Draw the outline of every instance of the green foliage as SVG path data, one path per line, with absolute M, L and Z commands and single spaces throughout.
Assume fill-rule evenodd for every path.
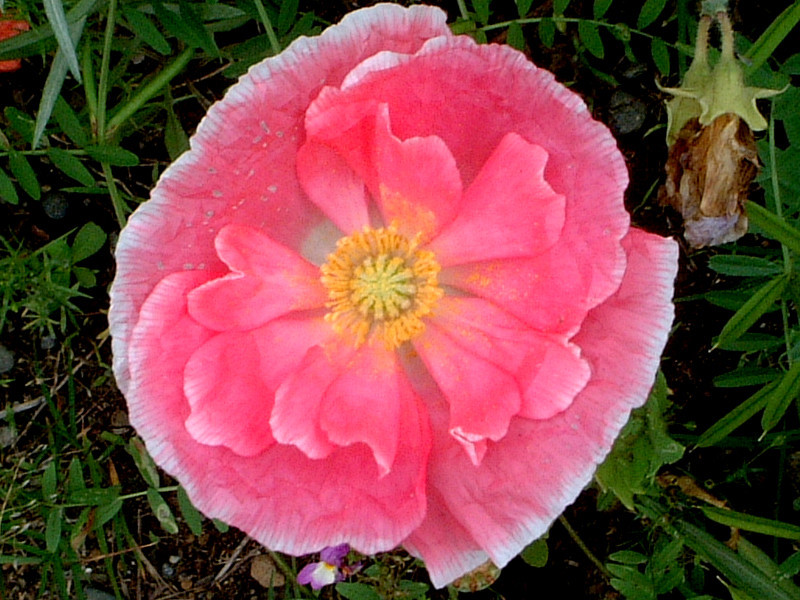
M 107 237 L 104 230 L 90 221 L 73 236 L 67 235 L 52 241 L 32 253 L 0 237 L 3 246 L 0 250 L 0 333 L 11 315 L 18 315 L 26 321 L 25 327 L 53 335 L 56 327 L 65 333 L 69 316 L 79 310 L 74 303 L 78 298 L 85 296 L 84 290 L 96 286 L 95 270 L 77 264 L 97 253 L 105 243 Z
M 603 489 L 613 492 L 628 508 L 634 508 L 634 495 L 645 493 L 653 487 L 655 477 L 662 466 L 674 463 L 682 457 L 684 448 L 668 436 L 664 415 L 669 405 L 667 384 L 663 374 L 659 373 L 656 383 L 645 406 L 633 412 L 629 421 L 623 429 L 610 454 L 599 468 L 595 477 Z
M 654 600 L 684 584 L 687 578 L 684 565 L 680 559 L 685 552 L 684 547 L 680 540 L 662 536 L 657 541 L 651 553 L 647 555 L 634 551 L 626 550 L 613 553 L 609 556 L 610 562 L 606 563 L 606 567 L 612 575 L 611 585 L 620 592 L 626 600 Z

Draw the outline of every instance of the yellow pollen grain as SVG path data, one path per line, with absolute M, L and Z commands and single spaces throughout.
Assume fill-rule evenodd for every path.
M 328 312 L 325 318 L 337 332 L 350 337 L 356 346 L 363 344 L 372 333 L 388 347 L 393 349 L 421 334 L 425 330 L 424 317 L 430 314 L 443 293 L 438 284 L 439 265 L 431 251 L 420 249 L 421 232 L 411 239 L 399 233 L 394 224 L 388 227 L 374 229 L 369 227 L 338 240 L 336 248 L 321 268 L 321 281 L 328 292 Z

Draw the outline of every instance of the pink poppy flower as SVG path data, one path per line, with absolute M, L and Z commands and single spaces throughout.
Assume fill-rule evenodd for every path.
M 401 546 L 424 560 L 436 587 L 491 559 L 501 567 L 547 528 L 589 481 L 633 408 L 646 401 L 673 318 L 671 299 L 678 255 L 674 242 L 631 228 L 622 200 L 627 178 L 625 163 L 606 127 L 594 121 L 580 99 L 513 49 L 452 35 L 438 8 L 383 5 L 354 12 L 315 39 L 298 39 L 286 51 L 253 67 L 204 118 L 187 153 L 171 166 L 120 235 L 110 317 L 118 382 L 129 403 L 130 417 L 156 462 L 180 481 L 199 510 L 238 527 L 271 549 L 299 556 L 344 543 L 367 555 Z

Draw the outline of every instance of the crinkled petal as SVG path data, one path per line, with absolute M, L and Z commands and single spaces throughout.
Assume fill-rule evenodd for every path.
M 271 420 L 274 435 L 281 443 L 294 445 L 311 458 L 324 458 L 337 448 L 362 443 L 371 449 L 381 475 L 385 475 L 392 470 L 399 444 L 400 421 L 418 421 L 422 417 L 406 413 L 419 410 L 419 404 L 398 364 L 396 355 L 380 345 L 365 344 L 357 350 L 341 344 L 339 340 L 335 344 L 311 348 L 300 366 L 277 391 L 275 405 Z
M 252 332 L 226 332 L 212 338 L 193 353 L 184 372 L 184 389 L 191 411 L 186 421 L 186 429 L 199 443 L 226 446 L 239 455 L 248 456 L 259 454 L 275 443 L 269 427 L 269 416 L 272 406 L 272 393 L 261 378 L 260 355 Z
M 308 141 L 299 151 L 297 159 L 298 176 L 304 190 L 311 200 L 344 234 L 349 235 L 370 224 L 365 186 L 363 181 L 337 152 L 324 144 Z
M 309 459 L 294 447 L 276 444 L 254 457 L 235 455 L 228 447 L 199 444 L 184 427 L 191 410 L 183 389 L 183 374 L 190 359 L 215 333 L 203 328 L 187 313 L 186 294 L 216 274 L 194 271 L 173 274 L 164 279 L 148 298 L 132 337 L 130 351 L 132 380 L 127 395 L 132 423 L 145 441 L 154 460 L 183 485 L 194 505 L 208 516 L 232 523 L 272 550 L 300 555 L 348 541 L 358 551 L 369 554 L 393 549 L 416 528 L 424 517 L 426 504 L 425 487 L 430 439 L 429 426 L 418 398 L 416 411 L 406 411 L 407 419 L 400 421 L 398 453 L 406 458 L 395 463 L 392 472 L 380 478 L 371 449 L 362 444 L 337 449 L 334 463 Z M 303 326 L 301 320 L 278 319 L 260 330 L 261 369 L 267 382 L 282 379 L 303 360 L 302 344 L 320 342 L 331 329 L 320 319 Z M 282 349 L 294 354 L 270 373 L 263 347 L 275 347 L 276 340 L 295 331 L 300 338 Z
M 398 436 L 400 419 L 405 418 L 404 411 L 418 409 L 413 394 L 397 362 L 396 353 L 386 350 L 383 344 L 363 345 L 342 371 L 337 379 L 326 391 L 324 395 L 320 420 L 323 429 L 334 444 L 346 446 L 356 443 L 364 443 L 371 448 L 382 476 L 390 471 L 395 460 L 399 443 Z
M 420 136 L 403 140 L 393 134 L 387 105 L 367 101 L 351 104 L 347 104 L 347 95 L 334 88 L 326 88 L 309 108 L 306 124 L 311 143 L 323 143 L 335 150 L 361 179 L 365 182 L 378 206 L 385 224 L 395 222 L 402 233 L 412 236 L 421 231 L 424 239 L 429 239 L 453 219 L 461 199 L 461 179 L 454 158 L 442 140 L 434 136 Z M 321 169 L 325 165 L 311 165 L 313 169 Z
M 609 450 L 632 409 L 641 405 L 647 398 L 673 318 L 672 294 L 677 265 L 677 245 L 671 241 L 633 229 L 623 243 L 629 257 L 627 273 L 617 293 L 591 311 L 575 340 L 592 368 L 592 378 L 567 409 L 547 420 L 514 419 L 502 443 L 491 445 L 477 468 L 446 433 L 449 418 L 443 409 L 429 411 L 436 434 L 430 472 L 430 485 L 439 492 L 446 509 L 476 541 L 475 550 L 484 550 L 497 565 L 503 567 L 532 540 L 542 535 L 565 506 L 575 500 Z M 429 533 L 422 527 L 415 532 L 410 546 L 422 557 L 436 585 L 450 581 L 454 559 L 441 551 L 426 555 L 421 542 L 442 535 L 434 525 Z
M 591 376 L 591 368 L 581 356 L 579 348 L 564 336 L 543 334 L 526 323 L 485 300 L 478 298 L 456 297 L 445 298 L 440 302 L 433 325 L 446 333 L 449 339 L 478 357 L 513 375 L 520 391 L 521 399 L 518 415 L 528 418 L 545 419 L 564 410 L 584 387 Z
M 274 318 L 292 311 L 322 307 L 327 299 L 326 293 L 319 280 L 319 270 L 295 252 L 276 242 L 255 228 L 239 225 L 227 225 L 217 236 L 215 242 L 220 259 L 231 269 L 232 274 L 210 282 L 189 293 L 189 311 L 196 320 L 208 328 L 220 331 L 233 330 L 248 330 L 265 324 Z
M 444 267 L 452 265 L 492 259 L 525 257 L 538 255 L 555 244 L 560 238 L 565 218 L 565 197 L 554 192 L 543 177 L 548 154 L 541 146 L 530 144 L 517 134 L 508 133 L 484 165 L 466 192 L 456 219 L 429 244 L 429 249 L 435 252 L 438 262 Z
M 462 345 L 465 337 L 458 332 L 452 337 L 449 330 L 432 319 L 428 324 L 424 335 L 414 342 L 414 346 L 448 402 L 450 417 L 447 429 L 464 447 L 473 462 L 479 464 L 486 449 L 486 440 L 500 440 L 506 433 L 511 417 L 518 413 L 521 405 L 521 392 L 513 371 L 494 363 L 473 350 L 469 343 Z M 455 300 L 448 303 L 452 305 L 459 301 Z

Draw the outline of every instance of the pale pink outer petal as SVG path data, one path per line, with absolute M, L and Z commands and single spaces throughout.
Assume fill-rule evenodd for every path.
M 387 105 L 367 101 L 352 103 L 336 88 L 325 88 L 308 110 L 306 123 L 307 133 L 312 143 L 324 144 L 336 151 L 367 186 L 382 215 L 385 225 L 395 221 L 402 234 L 412 236 L 421 231 L 427 240 L 452 221 L 458 209 L 462 192 L 461 179 L 454 158 L 442 140 L 435 136 L 420 136 L 402 140 L 393 134 Z M 301 180 L 311 180 L 313 176 L 300 171 Z M 325 165 L 308 164 L 306 168 L 317 170 Z M 335 205 L 329 205 L 328 210 L 336 210 Z
M 441 497 L 444 509 L 429 510 L 427 519 L 403 544 L 408 550 L 425 561 L 434 585 L 441 587 L 478 562 L 483 551 L 499 566 L 504 566 L 529 543 L 544 533 L 561 511 L 577 497 L 609 450 L 632 409 L 641 405 L 648 397 L 675 312 L 671 300 L 679 250 L 674 242 L 633 229 L 621 244 L 628 253 L 628 269 L 619 290 L 605 302 L 592 310 L 574 340 L 593 369 L 591 381 L 566 410 L 547 420 L 514 419 L 503 442 L 490 445 L 479 467 L 475 466 L 447 433 L 447 413 L 440 403 L 428 403 L 435 437 L 429 477 L 430 499 Z M 448 521 L 433 517 L 449 513 L 473 539 L 471 551 L 463 534 L 456 537 L 455 551 L 439 542 L 450 532 Z
M 553 75 L 532 65 L 523 54 L 504 46 L 475 44 L 470 38 L 433 38 L 415 55 L 380 54 L 360 64 L 348 76 L 346 90 L 324 90 L 313 106 L 323 111 L 323 103 L 369 107 L 387 104 L 393 134 L 402 140 L 430 136 L 440 137 L 453 155 L 467 190 L 508 133 L 516 133 L 529 144 L 541 146 L 549 155 L 544 173 L 548 185 L 566 200 L 565 220 L 561 238 L 546 254 L 527 260 L 509 259 L 486 278 L 482 263 L 442 270 L 441 280 L 491 300 L 542 331 L 575 334 L 586 312 L 616 291 L 625 270 L 625 255 L 619 243 L 629 229 L 629 217 L 623 205 L 623 193 L 628 181 L 626 166 L 607 127 L 595 121 L 580 98 L 555 81 Z M 481 240 L 470 240 L 469 246 L 479 245 Z M 566 284 L 552 286 L 562 277 Z
M 509 133 L 502 140 L 465 193 L 457 218 L 428 245 L 442 267 L 490 259 L 528 257 L 538 255 L 555 244 L 561 236 L 565 218 L 565 198 L 555 193 L 543 177 L 548 154 L 542 147 L 528 143 L 516 133 Z
M 263 325 L 275 318 L 292 311 L 322 308 L 327 300 L 327 294 L 319 280 L 319 269 L 307 261 L 294 251 L 274 241 L 259 230 L 243 225 L 224 226 L 214 240 L 219 257 L 233 271 L 229 275 L 212 281 L 192 291 L 189 295 L 189 313 L 203 326 L 219 331 L 252 329 Z
M 296 155 L 304 140 L 303 128 L 306 108 L 324 85 L 338 85 L 357 64 L 381 50 L 415 53 L 429 37 L 451 36 L 444 11 L 431 7 L 417 6 L 409 8 L 386 4 L 363 11 L 355 11 L 317 38 L 299 38 L 282 53 L 255 66 L 227 93 L 224 101 L 212 106 L 190 142 L 192 147 L 165 172 L 148 201 L 131 216 L 116 245 L 117 273 L 111 292 L 110 326 L 113 339 L 114 369 L 119 387 L 125 394 L 131 385 L 128 361 L 128 347 L 141 305 L 160 279 L 175 271 L 222 268 L 212 243 L 216 233 L 224 224 L 239 223 L 262 229 L 273 239 L 298 251 L 310 229 L 325 217 L 301 191 L 296 174 Z
M 294 447 L 275 445 L 253 457 L 237 455 L 225 447 L 198 443 L 183 426 L 191 411 L 183 390 L 183 374 L 192 356 L 215 334 L 198 325 L 187 313 L 186 298 L 189 291 L 217 274 L 198 271 L 171 274 L 158 284 L 147 300 L 132 336 L 130 352 L 132 378 L 128 395 L 131 422 L 142 437 L 155 461 L 181 481 L 194 505 L 208 516 L 232 523 L 269 548 L 296 555 L 312 553 L 324 547 L 347 542 L 360 551 L 369 554 L 393 549 L 419 525 L 426 511 L 425 487 L 430 433 L 423 407 L 414 394 L 410 395 L 417 409 L 404 411 L 406 418 L 400 420 L 397 452 L 404 456 L 387 476 L 379 477 L 372 452 L 364 443 L 338 449 L 331 462 L 310 460 Z M 262 379 L 269 384 L 297 367 L 308 345 L 329 334 L 330 328 L 322 329 L 318 320 L 280 319 L 248 335 L 258 339 L 259 353 L 270 347 L 273 355 L 261 356 Z M 274 367 L 276 343 L 283 335 L 296 340 L 281 347 L 282 353 Z
M 221 333 L 210 339 L 191 355 L 184 371 L 184 391 L 192 412 L 186 420 L 186 429 L 199 443 L 211 445 L 224 445 L 239 455 L 252 456 L 261 453 L 275 442 L 269 427 L 268 416 L 272 406 L 272 393 L 262 380 L 258 349 L 252 333 Z

